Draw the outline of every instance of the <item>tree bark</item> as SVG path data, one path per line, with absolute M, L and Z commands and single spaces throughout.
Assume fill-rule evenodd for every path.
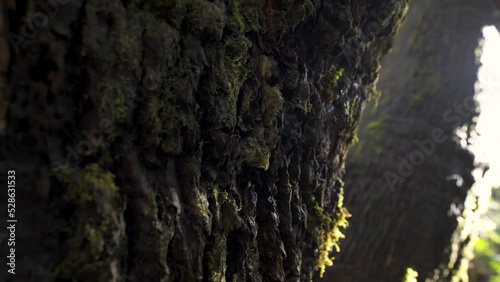
M 347 215 L 341 204 L 345 153 L 352 141 L 362 102 L 367 99 L 378 72 L 378 58 L 389 47 L 391 38 L 405 11 L 407 1 L 215 0 L 146 1 L 142 0 L 57 0 L 45 1 L 1 1 L 0 26 L 0 72 L 2 76 L 0 110 L 1 173 L 16 170 L 16 281 L 284 281 L 309 281 L 316 271 L 329 264 L 328 253 L 341 236 L 339 230 Z M 377 37 L 365 37 L 364 24 L 378 17 Z M 6 195 L 1 192 L 0 215 L 7 216 Z M 372 11 L 386 11 L 373 17 Z
M 349 155 L 345 180 L 346 184 L 345 204 L 353 216 L 345 239 L 341 244 L 341 252 L 336 257 L 335 266 L 323 281 L 362 282 L 370 281 L 391 282 L 402 282 L 409 267 L 419 273 L 418 281 L 460 281 L 460 272 L 466 264 L 462 259 L 471 237 L 469 226 L 476 200 L 470 191 L 474 181 L 471 173 L 474 168 L 474 157 L 463 147 L 454 131 L 463 126 L 468 137 L 474 131 L 473 118 L 476 114 L 476 107 L 473 99 L 477 68 L 475 53 L 484 25 L 498 23 L 494 16 L 499 4 L 492 1 L 467 1 L 453 0 L 437 1 L 411 1 L 408 14 L 395 40 L 392 50 L 382 61 L 382 73 L 377 87 L 383 92 L 377 107 L 369 106 L 366 110 L 359 128 L 360 141 Z

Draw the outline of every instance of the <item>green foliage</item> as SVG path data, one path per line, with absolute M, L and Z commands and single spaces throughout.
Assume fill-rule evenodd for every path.
M 476 241 L 475 248 L 475 256 L 472 261 L 473 267 L 470 271 L 470 276 L 478 275 L 479 276 L 487 277 L 489 282 L 500 282 L 500 225 L 500 216 L 498 213 L 499 208 L 497 203 L 491 205 L 490 209 L 486 215 L 488 219 L 496 224 L 496 225 L 493 229 L 491 228 L 482 234 L 481 238 Z M 497 188 L 493 190 L 492 197 L 492 201 L 496 202 L 500 199 L 500 190 Z

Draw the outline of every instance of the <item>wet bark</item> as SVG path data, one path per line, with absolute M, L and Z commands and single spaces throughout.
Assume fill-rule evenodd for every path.
M 323 281 L 362 282 L 369 281 L 402 282 L 409 267 L 418 272 L 418 281 L 450 281 L 457 278 L 467 265 L 463 259 L 472 235 L 468 229 L 475 208 L 475 199 L 469 190 L 473 184 L 472 172 L 474 168 L 473 156 L 459 143 L 467 142 L 467 137 L 461 141 L 455 134 L 455 129 L 463 127 L 468 137 L 474 131 L 473 118 L 476 114 L 476 107 L 473 98 L 478 66 L 475 55 L 483 26 L 495 23 L 494 15 L 499 6 L 492 1 L 412 1 L 406 18 L 396 38 L 391 52 L 382 60 L 382 72 L 378 88 L 383 93 L 376 108 L 373 104 L 366 108 L 359 130 L 359 142 L 349 154 L 346 176 L 346 191 L 345 204 L 353 216 L 333 269 Z
M 406 1 L 234 1 L 176 0 L 168 1 L 116 0 L 16 1 L 1 1 L 0 25 L 1 121 L 1 171 L 16 170 L 16 216 L 17 220 L 16 281 L 284 281 L 306 281 L 329 262 L 327 254 L 339 238 L 339 226 L 347 215 L 340 202 L 345 154 L 352 141 L 362 102 L 369 96 L 377 73 L 380 54 L 388 48 L 392 36 L 405 10 Z M 373 13 L 381 10 L 377 35 L 360 42 L 365 22 L 373 18 Z M 6 216 L 6 194 L 1 192 L 0 215 Z

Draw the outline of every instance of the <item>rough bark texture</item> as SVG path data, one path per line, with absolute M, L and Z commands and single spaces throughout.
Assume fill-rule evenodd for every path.
M 324 264 L 329 264 L 328 253 L 340 237 L 339 228 L 347 214 L 341 204 L 343 166 L 346 152 L 352 141 L 362 102 L 370 95 L 378 70 L 378 58 L 389 46 L 390 40 L 405 10 L 407 1 L 245 0 L 238 1 L 174 0 L 166 1 L 116 0 L 16 1 L 0 1 L 0 75 L 1 173 L 16 169 L 17 191 L 17 281 L 284 281 L 308 281 Z M 366 35 L 365 26 L 375 16 L 380 22 L 376 37 Z M 5 195 L 1 193 L 0 215 L 6 216 Z
M 467 132 L 473 131 L 474 103 L 473 99 L 477 68 L 475 50 L 482 35 L 481 31 L 484 25 L 495 23 L 493 16 L 500 6 L 493 1 L 466 1 L 462 0 L 434 1 L 421 0 L 411 2 L 408 14 L 395 40 L 392 51 L 382 61 L 382 74 L 377 88 L 383 92 L 376 109 L 372 105 L 365 111 L 359 130 L 360 141 L 349 155 L 345 180 L 346 188 L 345 205 L 353 216 L 333 269 L 324 281 L 361 282 L 402 282 L 409 267 L 418 272 L 420 281 L 460 281 L 458 275 L 464 250 L 471 239 L 467 216 L 475 209 L 475 199 L 470 190 L 473 180 L 471 173 L 474 168 L 473 156 L 461 146 L 454 133 L 456 128 L 464 126 Z M 442 142 L 430 141 L 440 130 L 448 137 Z M 410 164 L 409 173 L 400 170 L 405 159 Z M 418 141 L 428 149 L 424 150 L 414 141 Z

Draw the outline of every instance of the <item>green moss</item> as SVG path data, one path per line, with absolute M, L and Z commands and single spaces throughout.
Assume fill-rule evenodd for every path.
M 384 121 L 378 120 L 380 121 L 375 121 L 368 124 L 367 127 L 368 130 L 380 130 L 382 128 L 383 122 Z
M 384 152 L 382 146 L 378 145 L 379 139 L 383 137 L 383 130 L 384 124 L 389 118 L 389 114 L 381 114 L 378 120 L 373 121 L 367 124 L 364 128 L 367 129 L 363 133 L 367 138 L 363 138 L 355 145 L 353 147 L 349 152 L 352 153 L 352 160 L 356 159 L 361 156 L 362 152 L 366 149 L 365 146 L 366 145 L 374 151 L 376 155 L 380 155 Z
M 438 74 L 427 74 L 431 77 L 425 82 L 425 84 L 421 86 L 417 90 L 414 95 L 411 96 L 410 101 L 409 103 L 411 108 L 413 108 L 420 104 L 427 97 L 433 93 L 435 93 L 441 84 L 442 82 L 441 76 Z
M 353 134 L 353 136 L 350 143 L 351 146 L 357 144 L 360 140 L 359 141 L 359 137 L 356 130 Z
M 216 3 L 203 0 L 193 0 L 188 10 L 186 17 L 186 27 L 188 27 L 189 32 L 196 37 L 212 40 L 221 40 L 223 35 L 223 29 L 225 25 L 225 13 L 222 6 Z
M 238 6 L 237 8 L 233 7 L 233 16 L 238 24 L 238 28 L 241 33 L 242 27 L 242 22 L 243 24 L 243 30 L 247 29 L 252 31 L 259 32 L 263 31 L 263 22 L 265 18 L 265 9 L 262 9 L 260 2 L 257 0 L 240 0 L 236 2 Z
M 121 32 L 123 33 L 116 32 L 112 40 L 112 45 L 114 46 L 115 52 L 117 59 L 116 63 L 124 69 L 129 70 L 134 70 L 140 66 L 140 54 L 139 49 L 136 45 L 140 40 L 140 39 L 127 34 L 126 32 Z M 126 27 L 123 27 L 122 31 L 126 31 Z
M 206 193 L 199 191 L 195 191 L 193 196 L 191 197 L 190 201 L 194 201 L 189 203 L 189 205 L 192 205 L 196 207 L 195 212 L 197 216 L 199 224 L 202 226 L 207 233 L 210 233 L 211 228 L 212 224 L 212 214 L 211 214 L 208 200 L 208 196 Z
M 358 118 L 354 115 L 356 115 L 358 111 L 357 112 L 358 103 L 358 99 L 355 97 L 351 102 L 349 108 L 349 122 L 351 126 L 356 127 L 358 122 Z
M 379 100 L 382 95 L 382 93 L 381 91 L 377 89 L 376 85 L 374 85 L 372 86 L 367 88 L 368 94 L 368 101 L 374 101 L 374 104 L 377 105 L 378 105 Z M 378 74 L 378 71 L 377 72 Z
M 242 207 L 238 205 L 233 197 L 226 191 L 219 189 L 218 186 L 214 190 L 215 196 L 217 200 L 216 204 L 219 208 L 219 220 L 222 224 L 221 229 L 226 233 L 227 233 L 241 226 L 242 222 L 241 218 L 238 214 Z
M 364 142 L 363 140 L 359 140 L 349 151 L 349 153 L 353 152 L 352 155 L 352 160 L 356 159 L 360 157 L 364 147 Z
M 226 56 L 232 61 L 239 61 L 245 58 L 248 52 L 248 49 L 251 48 L 252 44 L 250 40 L 244 36 L 235 36 L 227 39 L 226 38 L 225 46 Z
M 251 63 L 246 55 L 246 53 L 250 45 L 243 44 L 236 53 L 234 48 L 222 48 L 217 51 L 214 63 L 209 74 L 210 78 L 207 89 L 210 95 L 217 96 L 223 95 L 225 98 L 215 98 L 218 102 L 214 104 L 214 110 L 220 114 L 214 116 L 216 125 L 216 127 L 221 128 L 225 127 L 232 128 L 236 125 L 238 112 L 237 107 L 238 97 L 247 77 L 249 76 L 252 70 L 249 64 Z M 226 47 L 230 47 L 234 43 L 243 43 L 247 41 L 243 38 L 228 41 Z
M 236 203 L 235 199 L 227 191 L 221 190 L 216 184 L 213 189 L 211 205 L 211 209 L 216 220 L 218 223 L 218 228 L 212 229 L 212 236 L 213 240 L 211 244 L 207 245 L 207 252 L 205 258 L 207 269 L 207 281 L 216 282 L 224 280 L 225 276 L 227 261 L 226 263 L 227 253 L 227 234 L 232 231 L 241 227 L 243 223 L 239 213 L 242 207 Z M 247 222 L 252 222 L 255 228 L 255 221 L 249 217 Z M 253 186 L 249 183 L 246 188 L 253 190 Z
M 414 270 L 411 268 L 407 268 L 407 270 L 403 281 L 401 282 L 418 282 L 418 272 Z
M 272 4 L 268 4 L 266 8 L 268 15 L 270 15 L 267 20 L 267 26 L 266 24 L 267 33 L 273 34 L 274 39 L 279 39 L 285 33 L 289 31 L 294 29 L 310 15 L 314 9 L 314 6 L 310 0 L 303 1 L 298 1 L 288 0 L 283 3 L 284 10 L 280 9 L 275 9 Z
M 94 273 L 96 281 L 111 281 L 116 274 L 112 269 L 116 264 L 112 254 L 118 250 L 119 238 L 124 234 L 124 227 L 122 215 L 123 208 L 117 187 L 114 180 L 115 176 L 110 172 L 104 170 L 96 164 L 90 164 L 82 168 L 72 169 L 67 166 L 60 166 L 53 169 L 55 175 L 66 188 L 63 198 L 70 205 L 74 206 L 75 212 L 68 230 L 67 253 L 64 259 L 57 264 L 55 275 L 59 278 L 77 281 L 80 276 L 84 277 L 90 273 Z
M 73 172 L 69 166 L 61 166 L 54 168 L 54 172 L 60 180 L 69 187 L 64 195 L 64 199 L 81 206 L 90 203 L 96 199 L 96 197 L 113 197 L 117 195 L 118 189 L 114 182 L 114 176 L 111 172 L 103 172 L 97 164 L 89 164 L 84 169 Z
M 298 25 L 305 20 L 308 15 L 313 9 L 311 1 L 303 1 L 299 2 L 291 0 L 288 0 L 286 4 L 283 6 L 287 8 L 286 15 L 286 23 L 289 29 L 294 29 Z
M 411 68 L 412 75 L 418 77 L 422 83 L 415 90 L 409 101 L 409 106 L 412 108 L 422 104 L 423 101 L 432 94 L 437 92 L 442 82 L 442 76 L 434 70 L 429 68 L 426 59 L 428 52 L 435 48 L 435 44 L 431 42 L 424 42 L 424 38 L 420 35 L 425 34 L 430 27 L 426 18 L 422 18 L 417 26 L 418 32 L 415 32 L 413 37 L 410 40 L 410 50 L 414 53 Z
M 333 73 L 333 74 L 332 78 L 330 82 L 330 85 L 335 86 L 337 86 L 339 81 L 342 77 L 345 69 L 341 68 L 337 70 Z
M 320 235 L 319 258 L 317 262 L 317 266 L 320 272 L 320 276 L 323 277 L 325 271 L 327 266 L 332 266 L 334 258 L 330 257 L 331 252 L 334 250 L 340 252 L 339 241 L 345 237 L 341 230 L 348 227 L 348 220 L 351 216 L 345 207 L 343 207 L 344 197 L 344 191 L 343 187 L 344 183 L 339 179 L 340 186 L 338 197 L 337 208 L 334 217 L 332 218 L 325 214 L 323 210 L 313 197 L 312 201 L 314 205 L 315 217 L 319 219 L 322 227 Z
M 340 250 L 339 243 L 340 239 L 345 238 L 343 234 L 340 229 L 348 227 L 348 221 L 347 219 L 351 216 L 345 208 L 340 208 L 338 214 L 336 218 L 336 222 L 330 230 L 323 230 L 321 235 L 323 239 L 323 241 L 320 247 L 320 253 L 318 263 L 318 267 L 320 271 L 320 277 L 323 277 L 325 271 L 327 266 L 332 266 L 334 258 L 331 258 L 329 254 L 334 248 L 338 253 Z
M 382 129 L 384 123 L 389 117 L 389 115 L 385 114 L 379 118 L 379 120 L 371 122 L 366 126 L 367 130 L 372 132 L 373 133 L 380 133 L 380 132 Z
M 329 102 L 333 102 L 335 98 L 335 92 L 337 87 L 340 80 L 343 76 L 344 70 L 345 69 L 341 68 L 332 73 L 332 77 L 328 86 L 327 91 L 328 98 Z
M 414 107 L 422 101 L 424 100 L 425 96 L 429 94 L 426 88 L 420 88 L 410 99 L 410 107 L 414 108 Z
M 129 111 L 125 99 L 125 93 L 127 80 L 123 79 L 116 79 L 104 78 L 98 86 L 97 92 L 99 93 L 99 112 L 104 116 L 114 117 L 115 123 L 124 122 L 128 115 Z
M 232 53 L 226 54 L 221 52 L 217 56 L 216 61 L 213 67 L 212 78 L 211 84 L 209 86 L 209 91 L 215 95 L 224 94 L 230 96 L 237 96 L 247 76 L 249 75 L 250 71 L 245 63 L 241 61 L 235 60 L 231 57 Z M 240 55 L 239 57 L 244 57 L 249 46 L 240 51 L 245 51 L 245 54 Z
M 168 82 L 166 85 L 162 93 L 159 97 L 151 96 L 147 103 L 145 115 L 145 119 L 150 128 L 153 133 L 158 135 L 161 150 L 166 153 L 177 154 L 181 152 L 183 143 L 182 134 L 181 136 L 182 123 L 179 119 L 180 115 L 176 106 L 176 98 L 169 88 Z
M 210 251 L 208 251 L 205 259 L 207 262 L 207 273 L 208 271 L 207 277 L 209 282 L 213 282 L 224 281 L 226 268 L 220 266 L 225 266 L 226 264 L 227 253 L 226 246 L 226 236 L 216 236 L 211 247 Z
M 297 108 L 301 109 L 304 113 L 309 113 L 312 109 L 313 106 L 310 100 L 310 97 L 304 98 L 306 99 L 301 99 L 300 97 L 296 96 L 294 98 L 293 96 L 292 104 L 294 104 Z
M 238 36 L 226 39 L 226 48 L 220 48 L 215 51 L 213 65 L 208 74 L 209 80 L 207 87 L 208 94 L 215 97 L 209 98 L 216 101 L 213 105 L 213 111 L 219 113 L 213 116 L 213 122 L 216 128 L 234 128 L 238 121 L 238 109 L 237 104 L 240 93 L 247 78 L 251 74 L 252 70 L 251 66 L 252 62 L 249 56 L 247 56 L 248 48 L 251 46 L 250 41 L 243 36 Z
M 244 32 L 245 26 L 244 20 L 241 14 L 240 9 L 240 4 L 238 1 L 234 1 L 233 6 L 233 16 L 237 21 L 239 25 L 240 29 L 239 31 L 242 33 Z
M 113 60 L 112 64 L 113 68 L 128 71 L 132 71 L 138 69 L 140 65 L 141 53 L 141 49 L 140 45 L 142 41 L 141 38 L 142 32 L 139 23 L 139 19 L 135 17 L 128 18 L 123 15 L 118 16 L 113 16 L 114 22 L 112 26 L 110 26 L 109 34 L 112 51 L 112 54 L 106 54 Z M 102 9 L 102 17 L 108 17 L 109 14 L 122 10 L 122 3 L 119 1 L 108 1 L 108 7 Z
M 271 87 L 266 84 L 262 87 L 263 95 L 263 99 L 261 109 L 263 117 L 263 123 L 269 126 L 272 122 L 275 117 L 282 111 L 283 107 L 284 99 L 277 87 Z
M 271 152 L 267 145 L 265 144 L 263 140 L 257 139 L 258 138 L 249 137 L 246 141 L 242 151 L 242 162 L 243 164 L 259 168 L 266 170 L 269 168 L 270 163 L 269 159 L 270 159 Z

